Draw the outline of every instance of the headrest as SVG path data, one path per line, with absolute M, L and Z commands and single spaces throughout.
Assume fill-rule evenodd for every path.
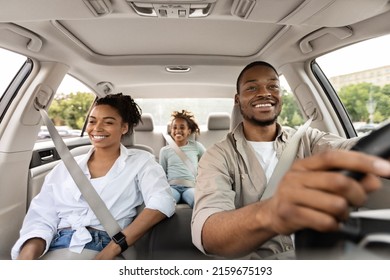
M 134 145 L 135 143 L 135 135 L 134 130 L 131 134 L 127 134 L 122 137 L 121 142 L 125 147 L 129 147 Z
M 232 111 L 231 118 L 230 127 L 230 131 L 232 131 L 238 124 L 242 122 L 243 119 L 241 114 L 240 109 L 238 104 L 234 104 Z
M 141 122 L 133 129 L 136 131 L 153 131 L 154 129 L 154 124 L 152 115 L 149 113 L 145 113 L 143 114 L 142 114 L 141 118 L 142 124 Z
M 208 117 L 208 122 L 207 126 L 208 130 L 229 130 L 230 126 L 230 115 L 226 112 L 218 112 L 214 113 L 210 113 Z

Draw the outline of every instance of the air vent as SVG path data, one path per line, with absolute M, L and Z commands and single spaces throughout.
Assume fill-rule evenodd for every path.
M 256 3 L 256 0 L 235 0 L 232 6 L 232 10 L 231 11 L 232 15 L 234 15 L 244 19 L 248 18 L 249 15 Z
M 214 5 L 214 1 L 210 1 L 206 3 L 179 3 L 164 3 L 160 2 L 158 3 L 130 1 L 127 1 L 128 4 L 138 15 L 148 17 L 171 18 L 193 18 L 206 17 L 210 14 L 212 9 Z

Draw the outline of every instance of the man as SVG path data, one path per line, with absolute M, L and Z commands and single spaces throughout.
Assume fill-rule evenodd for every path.
M 356 139 L 349 140 L 311 128 L 307 129 L 301 140 L 296 160 L 290 169 L 281 180 L 275 193 L 270 199 L 261 200 L 262 194 L 282 152 L 295 132 L 292 128 L 282 128 L 276 121 L 282 109 L 282 99 L 278 75 L 273 66 L 265 62 L 259 61 L 247 65 L 238 76 L 235 102 L 239 106 L 243 121 L 226 138 L 206 151 L 199 163 L 192 223 L 192 234 L 193 242 L 203 253 L 230 258 L 290 259 L 295 257 L 293 244 L 290 235 L 303 228 L 310 228 L 321 231 L 337 230 L 341 222 L 347 218 L 350 205 L 359 206 L 363 204 L 369 192 L 376 190 L 381 185 L 376 175 L 385 176 L 390 173 L 390 166 L 389 162 L 363 154 L 346 150 L 355 143 Z M 330 171 L 339 168 L 358 170 L 369 174 L 359 183 L 337 172 Z

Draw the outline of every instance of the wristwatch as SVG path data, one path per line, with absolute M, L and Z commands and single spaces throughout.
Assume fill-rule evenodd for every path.
M 121 247 L 121 253 L 125 251 L 128 247 L 128 245 L 126 241 L 126 236 L 121 232 L 119 232 L 113 236 L 112 239 L 113 241 Z

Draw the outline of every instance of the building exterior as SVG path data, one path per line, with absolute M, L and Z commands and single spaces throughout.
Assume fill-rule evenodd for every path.
M 330 80 L 332 84 L 336 91 L 345 86 L 352 84 L 356 84 L 365 82 L 374 84 L 379 86 L 383 86 L 390 83 L 390 65 L 386 65 L 388 66 L 384 66 L 372 69 L 361 71 L 339 76 L 331 77 Z

